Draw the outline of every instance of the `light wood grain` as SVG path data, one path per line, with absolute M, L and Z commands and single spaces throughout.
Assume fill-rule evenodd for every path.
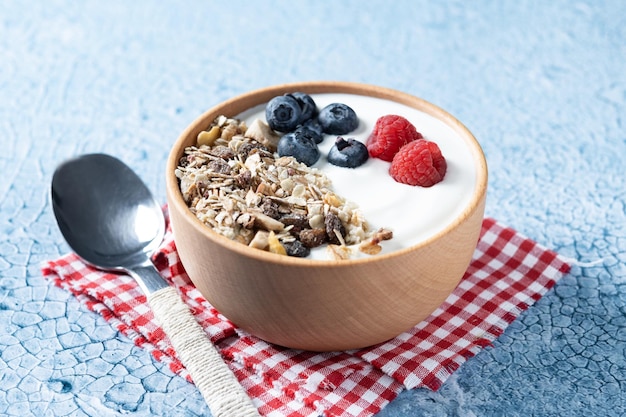
M 184 131 L 174 145 L 168 160 L 166 176 L 167 195 L 172 225 L 178 252 L 191 280 L 214 307 L 241 328 L 267 341 L 293 348 L 321 351 L 360 348 L 388 340 L 423 320 L 439 306 L 457 285 L 469 263 L 478 238 L 484 213 L 487 184 L 487 167 L 481 147 L 471 133 L 455 118 L 440 108 L 416 97 L 385 88 L 344 82 L 307 82 L 281 85 L 254 91 L 227 101 L 205 112 Z M 448 124 L 469 144 L 476 162 L 477 180 L 472 199 L 461 215 L 441 232 L 413 247 L 369 258 L 345 261 L 316 261 L 282 256 L 252 249 L 221 236 L 206 227 L 190 212 L 182 198 L 174 172 L 185 147 L 193 144 L 198 133 L 219 114 L 236 115 L 251 107 L 266 102 L 274 96 L 299 90 L 310 94 L 337 92 L 372 96 L 396 101 L 430 114 Z

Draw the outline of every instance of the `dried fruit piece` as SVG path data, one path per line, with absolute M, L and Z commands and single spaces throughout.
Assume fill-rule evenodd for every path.
M 230 160 L 234 158 L 235 157 L 235 153 L 229 147 L 222 145 L 217 145 L 219 146 L 215 146 L 209 150 L 208 151 L 209 154 L 222 159 L 225 160 Z
M 252 176 L 250 171 L 248 170 L 244 170 L 246 171 L 240 171 L 240 173 L 235 176 L 236 183 L 240 186 L 238 187 L 244 188 L 249 187 L 252 183 Z
M 291 234 L 298 236 L 301 231 L 310 227 L 308 218 L 303 214 L 294 213 L 290 213 L 283 216 L 279 219 L 285 226 L 285 227 L 292 226 L 290 230 Z
M 421 139 L 410 143 L 402 147 L 393 159 L 389 171 L 390 175 L 398 182 L 416 186 L 429 187 L 443 180 L 445 174 L 447 169 L 447 163 L 438 146 L 436 143 Z
M 262 199 L 262 204 L 258 207 L 261 209 L 262 213 L 274 219 L 279 220 L 280 216 L 278 204 L 270 198 L 266 197 Z
M 300 240 L 306 247 L 313 248 L 320 246 L 327 242 L 327 237 L 326 230 L 321 228 L 316 228 L 312 229 L 305 229 L 300 232 L 299 237 Z
M 422 134 L 417 131 L 414 125 L 405 118 L 398 115 L 386 115 L 377 119 L 373 130 L 368 138 L 366 143 L 370 156 L 391 162 L 395 154 L 406 144 L 422 138 Z
M 210 171 L 220 174 L 224 174 L 226 175 L 230 174 L 231 170 L 231 168 L 227 163 L 220 159 L 216 159 L 208 162 L 207 166 Z
M 325 227 L 328 239 L 331 244 L 345 245 L 344 237 L 346 232 L 345 228 L 340 219 L 335 213 L 329 212 L 325 217 Z
M 257 153 L 261 152 L 262 153 L 272 153 L 263 145 L 255 141 L 246 141 L 242 142 L 236 150 L 239 155 L 244 162 L 248 157 L 256 152 Z
M 296 240 L 291 242 L 284 242 L 283 245 L 286 251 L 287 255 L 297 257 L 307 257 L 310 253 L 310 248 L 306 247 L 301 241 Z

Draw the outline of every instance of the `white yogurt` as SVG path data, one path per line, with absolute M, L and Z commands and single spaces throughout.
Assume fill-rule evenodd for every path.
M 312 167 L 320 169 L 331 179 L 333 188 L 337 194 L 356 203 L 373 230 L 383 227 L 393 231 L 393 239 L 382 243 L 382 254 L 416 245 L 445 228 L 469 205 L 476 183 L 476 165 L 469 145 L 449 126 L 432 116 L 413 108 L 396 102 L 359 95 L 333 94 L 312 94 L 319 110 L 333 102 L 345 103 L 355 111 L 359 119 L 359 128 L 343 137 L 356 139 L 365 143 L 377 119 L 383 115 L 394 114 L 407 118 L 426 139 L 438 144 L 447 163 L 447 171 L 442 181 L 428 188 L 397 183 L 387 172 L 391 163 L 370 157 L 364 165 L 353 169 L 334 166 L 327 161 L 326 157 L 337 136 L 328 135 L 319 146 L 321 154 L 320 160 Z M 265 105 L 253 108 L 237 116 L 249 125 L 256 119 L 265 120 Z M 311 259 L 329 259 L 324 248 L 317 248 L 311 252 Z M 359 254 L 355 250 L 355 257 L 368 255 Z

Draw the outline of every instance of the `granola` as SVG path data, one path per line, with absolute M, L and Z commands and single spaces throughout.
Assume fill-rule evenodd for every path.
M 372 230 L 356 205 L 333 192 L 330 179 L 320 170 L 306 166 L 292 157 L 279 157 L 275 152 L 279 136 L 262 121 L 256 119 L 249 129 L 243 121 L 219 115 L 198 137 L 196 146 L 187 147 L 176 171 L 183 197 L 192 212 L 205 224 L 218 233 L 248 246 L 276 253 L 301 257 L 308 256 L 311 249 L 326 244 L 330 255 L 333 259 L 348 259 L 357 251 L 368 254 L 380 253 L 380 241 L 392 239 L 392 233 L 386 229 Z

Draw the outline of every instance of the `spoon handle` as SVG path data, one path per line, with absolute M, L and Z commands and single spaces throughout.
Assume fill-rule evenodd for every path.
M 260 416 L 256 408 L 209 338 L 178 294 L 174 287 L 169 286 L 148 294 L 147 298 L 156 318 L 164 329 L 171 341 L 178 355 L 205 399 L 214 417 L 256 417 Z

